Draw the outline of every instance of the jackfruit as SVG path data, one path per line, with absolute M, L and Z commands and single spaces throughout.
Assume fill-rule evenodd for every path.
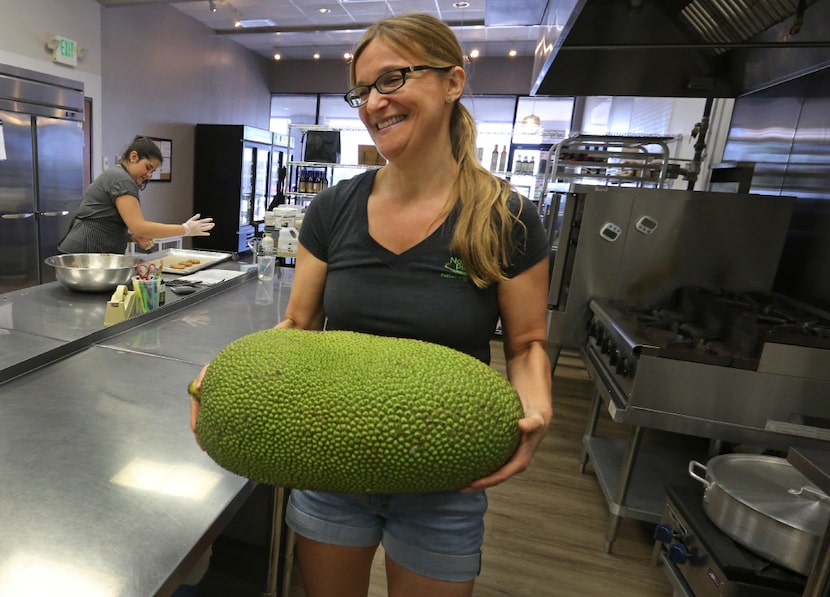
M 200 390 L 201 407 L 196 428 L 203 450 L 223 468 L 257 482 L 294 488 L 351 493 L 390 493 L 448 491 L 461 488 L 501 467 L 517 449 L 521 435 L 516 422 L 523 417 L 523 408 L 515 390 L 503 376 L 479 360 L 448 347 L 417 340 L 385 337 L 346 331 L 308 331 L 288 329 L 270 329 L 246 335 L 224 347 L 208 365 Z

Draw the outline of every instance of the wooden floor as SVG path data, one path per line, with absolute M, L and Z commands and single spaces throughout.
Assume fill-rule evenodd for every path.
M 475 597 L 570 597 L 593 596 L 634 597 L 670 597 L 672 591 L 663 571 L 650 562 L 653 525 L 624 518 L 611 555 L 603 552 L 608 509 L 597 481 L 589 467 L 584 475 L 578 472 L 582 437 L 593 393 L 593 386 L 579 358 L 574 355 L 562 354 L 555 372 L 553 387 L 554 419 L 529 471 L 487 491 L 489 499 L 482 568 L 474 593 Z M 383 554 L 379 551 L 373 569 L 369 597 L 386 597 L 386 588 L 383 567 Z M 600 419 L 598 430 L 603 435 L 623 434 L 626 430 L 606 417 Z M 504 373 L 504 363 L 500 342 L 493 341 L 493 366 Z M 303 597 L 300 573 L 294 566 L 291 597 Z

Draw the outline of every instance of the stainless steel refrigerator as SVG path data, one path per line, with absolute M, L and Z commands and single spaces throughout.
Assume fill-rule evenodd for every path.
M 0 65 L 0 293 L 54 280 L 53 270 L 43 262 L 46 258 L 57 253 L 57 245 L 67 230 L 78 208 L 83 192 L 83 122 L 84 92 L 83 83 L 14 67 Z

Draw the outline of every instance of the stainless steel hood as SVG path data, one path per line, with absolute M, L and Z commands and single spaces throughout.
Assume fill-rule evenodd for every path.
M 680 97 L 737 97 L 830 66 L 830 0 L 549 0 L 543 19 L 541 36 L 536 52 L 531 93 L 547 95 L 622 95 Z

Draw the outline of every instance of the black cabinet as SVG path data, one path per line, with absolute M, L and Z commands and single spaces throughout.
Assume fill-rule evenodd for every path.
M 287 155 L 287 147 L 276 143 L 278 137 L 269 131 L 244 125 L 220 124 L 197 124 L 195 134 L 194 173 L 194 209 L 204 217 L 213 217 L 216 224 L 209 237 L 193 237 L 193 247 L 241 253 L 249 250 L 247 243 L 264 225 L 264 214 L 277 200 L 280 183 L 280 172 L 284 171 Z

